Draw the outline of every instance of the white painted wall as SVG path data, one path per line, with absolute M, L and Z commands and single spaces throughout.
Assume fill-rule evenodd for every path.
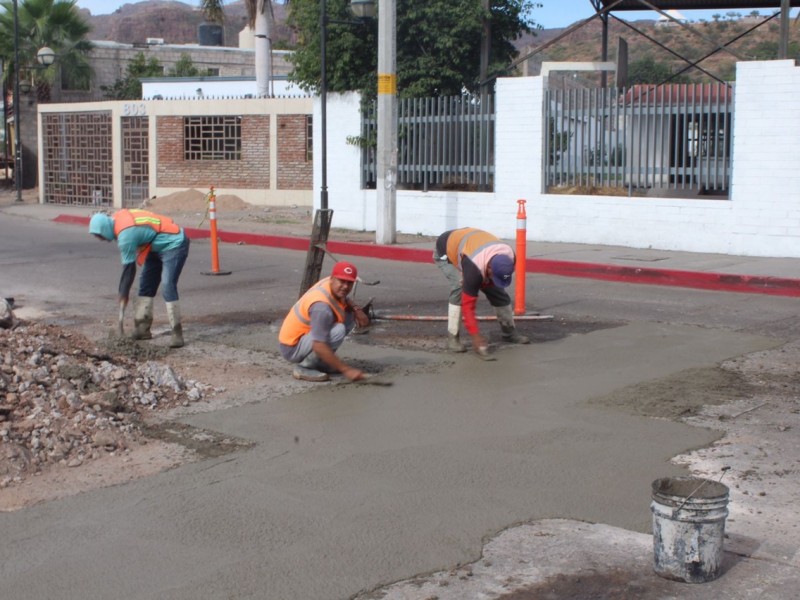
M 738 63 L 737 72 L 731 199 L 667 198 L 551 195 L 542 192 L 543 109 L 544 78 L 536 77 L 499 79 L 497 83 L 496 182 L 494 193 L 430 192 L 397 191 L 397 229 L 402 233 L 434 235 L 455 227 L 478 226 L 508 240 L 515 237 L 517 198 L 527 199 L 528 240 L 613 245 L 641 248 L 763 256 L 800 257 L 800 170 L 797 166 L 800 147 L 800 71 L 792 60 Z M 357 95 L 327 97 L 329 206 L 334 209 L 334 227 L 374 231 L 376 219 L 375 192 L 360 190 L 359 149 L 345 144 L 345 137 L 359 135 Z M 319 168 L 315 170 L 315 206 L 318 206 Z M 315 106 L 315 128 L 319 124 L 318 101 Z

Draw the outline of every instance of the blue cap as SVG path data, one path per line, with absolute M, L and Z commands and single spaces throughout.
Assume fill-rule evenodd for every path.
M 508 287 L 511 283 L 514 270 L 514 263 L 513 259 L 503 254 L 494 256 L 490 259 L 489 264 L 491 268 L 493 283 L 497 286 L 503 288 Z
M 114 223 L 113 219 L 110 215 L 103 213 L 96 213 L 90 218 L 89 229 L 89 233 L 93 235 L 99 235 L 110 242 L 115 239 L 114 230 Z

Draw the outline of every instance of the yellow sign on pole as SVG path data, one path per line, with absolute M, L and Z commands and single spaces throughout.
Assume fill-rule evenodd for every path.
M 378 85 L 377 87 L 379 95 L 385 94 L 390 95 L 397 95 L 397 80 L 395 74 L 382 74 L 378 73 Z

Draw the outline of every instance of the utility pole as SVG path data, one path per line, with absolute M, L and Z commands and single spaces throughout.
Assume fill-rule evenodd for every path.
M 14 42 L 14 86 L 13 97 L 14 119 L 14 176 L 16 191 L 16 202 L 22 202 L 22 180 L 23 172 L 21 142 L 20 138 L 21 130 L 19 76 L 20 72 L 19 41 L 18 0 L 13 0 Z
M 784 59 L 788 58 L 789 19 L 790 13 L 790 0 L 781 0 L 780 32 L 778 59 Z
M 377 203 L 376 244 L 393 244 L 396 240 L 396 196 L 397 174 L 397 99 L 396 56 L 396 0 L 380 0 L 378 15 L 378 78 L 377 101 L 377 172 L 376 193 Z

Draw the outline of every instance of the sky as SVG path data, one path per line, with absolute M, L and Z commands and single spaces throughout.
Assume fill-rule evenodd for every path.
M 594 12 L 590 0 L 535 0 L 542 4 L 543 8 L 538 8 L 533 11 L 533 19 L 545 28 L 554 28 L 565 27 L 577 21 L 591 16 Z M 135 3 L 135 0 L 77 0 L 77 7 L 89 9 L 93 15 L 110 14 L 125 3 Z M 729 11 L 723 10 L 693 10 L 684 12 L 683 17 L 691 21 L 707 20 L 711 22 L 713 14 L 720 14 L 724 15 Z M 658 13 L 651 11 L 618 12 L 614 15 L 629 21 L 644 19 L 655 19 L 659 17 Z M 761 14 L 772 14 L 772 10 L 761 10 Z M 185 4 L 195 4 L 199 6 L 200 2 L 193 2 L 186 0 Z M 750 10 L 744 10 L 740 14 L 749 14 Z

